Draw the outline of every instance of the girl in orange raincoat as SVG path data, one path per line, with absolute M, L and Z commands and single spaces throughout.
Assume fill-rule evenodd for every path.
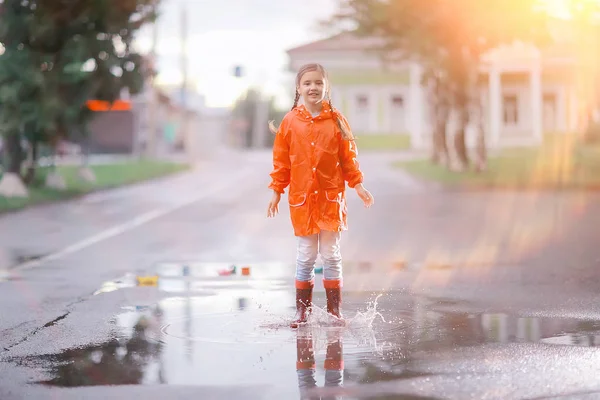
M 273 217 L 277 214 L 280 197 L 289 184 L 288 195 L 291 219 L 295 234 L 298 238 L 298 246 L 296 266 L 296 316 L 291 324 L 294 328 L 306 322 L 312 305 L 312 293 L 314 285 L 314 266 L 319 253 L 324 263 L 324 284 L 327 300 L 327 311 L 343 323 L 340 311 L 342 280 L 342 262 L 340 248 L 340 238 L 342 230 L 347 230 L 347 209 L 345 197 L 346 181 L 350 188 L 354 188 L 367 208 L 373 204 L 373 196 L 362 186 L 363 178 L 357 159 L 357 150 L 351 130 L 345 117 L 331 105 L 330 89 L 325 69 L 320 64 L 308 64 L 301 67 L 296 77 L 296 93 L 293 107 L 286 115 L 278 129 L 270 122 L 270 129 L 275 135 L 273 150 L 273 170 L 270 175 L 272 180 L 269 186 L 274 192 L 268 207 L 268 216 Z M 305 105 L 297 106 L 301 96 Z

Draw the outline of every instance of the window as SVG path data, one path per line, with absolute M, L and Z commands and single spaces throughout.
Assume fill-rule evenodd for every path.
M 543 121 L 543 125 L 545 130 L 554 131 L 557 129 L 557 97 L 555 93 L 543 93 L 543 107 L 542 111 Z
M 503 118 L 504 124 L 509 125 L 516 125 L 519 119 L 518 110 L 518 103 L 516 95 L 505 95 L 503 98 Z
M 392 99 L 392 104 L 394 107 L 395 108 L 399 108 L 403 107 L 404 103 L 404 100 L 402 96 L 393 96 Z
M 544 93 L 543 96 L 543 100 L 544 104 L 550 104 L 555 105 L 556 103 L 556 94 L 554 93 Z
M 359 95 L 358 97 L 357 95 L 357 102 L 358 108 L 363 110 L 367 108 L 368 106 L 368 100 L 367 96 L 363 95 Z

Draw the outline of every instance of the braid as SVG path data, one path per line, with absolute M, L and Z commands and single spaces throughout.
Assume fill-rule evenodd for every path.
M 296 88 L 294 103 L 291 109 L 292 110 L 294 110 L 297 106 L 300 96 L 300 94 L 298 90 Z
M 332 104 L 330 91 L 328 89 L 327 91 L 327 100 L 329 104 L 330 108 L 330 112 L 335 116 L 337 124 L 342 134 L 342 137 L 346 140 L 354 140 L 354 137 L 350 128 L 340 117 L 334 110 Z
M 330 112 L 332 113 L 334 112 L 332 104 L 331 95 L 330 91 L 328 89 L 327 92 L 327 100 L 329 104 L 330 108 Z

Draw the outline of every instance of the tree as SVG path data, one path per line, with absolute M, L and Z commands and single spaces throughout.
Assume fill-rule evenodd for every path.
M 457 167 L 461 169 L 468 167 L 469 161 L 465 144 L 465 130 L 471 119 L 471 109 L 480 105 L 480 89 L 478 85 L 478 77 L 484 54 L 502 44 L 518 40 L 539 43 L 548 38 L 545 26 L 546 14 L 539 9 L 537 0 L 365 0 L 340 0 L 340 11 L 332 20 L 353 22 L 357 34 L 382 37 L 386 44 L 377 50 L 387 54 L 400 54 L 397 60 L 418 62 L 424 69 L 424 85 L 428 88 L 435 116 L 434 145 L 433 161 L 448 160 L 445 133 L 448 118 L 452 112 L 458 121 L 454 137 L 454 147 L 457 158 Z
M 0 5 L 0 38 L 4 51 L 0 58 L 0 127 L 5 143 L 5 156 L 7 160 L 0 189 L 0 195 L 27 195 L 23 187 L 17 188 L 24 156 L 21 146 L 21 139 L 26 138 L 34 159 L 39 143 L 46 143 L 53 147 L 61 140 L 69 138 L 74 131 L 86 132 L 92 114 L 85 104 L 92 98 L 114 102 L 125 87 L 133 95 L 142 89 L 144 67 L 142 57 L 130 49 L 136 33 L 143 24 L 153 21 L 156 15 L 159 0 L 4 0 Z
M 585 134 L 587 140 L 598 140 L 600 136 L 600 20 L 600 3 L 592 0 L 571 0 L 568 10 L 571 15 L 575 30 L 577 58 L 576 91 L 579 105 L 578 116 L 578 130 Z

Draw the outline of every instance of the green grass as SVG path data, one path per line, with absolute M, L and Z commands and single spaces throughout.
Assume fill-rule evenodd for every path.
M 488 159 L 488 167 L 485 172 L 479 173 L 473 171 L 461 172 L 450 171 L 443 167 L 434 165 L 428 160 L 421 160 L 395 163 L 395 166 L 404 169 L 415 176 L 425 180 L 438 182 L 448 186 L 453 186 L 479 188 L 531 188 L 548 189 L 587 188 L 600 188 L 600 145 L 582 145 L 577 135 L 553 135 L 547 137 L 542 146 L 535 148 L 510 148 L 504 149 L 496 156 Z
M 411 145 L 410 140 L 410 136 L 406 134 L 364 134 L 356 133 L 356 143 L 359 151 L 364 150 L 409 150 Z
M 43 183 L 50 168 L 38 168 L 35 180 L 29 189 L 29 198 L 8 198 L 0 197 L 0 212 L 13 211 L 34 205 L 73 198 L 91 192 L 125 185 L 161 177 L 188 169 L 188 165 L 167 162 L 151 161 L 134 161 L 136 162 L 119 163 L 103 165 L 96 165 L 90 166 L 96 176 L 96 183 L 91 183 L 80 180 L 77 175 L 78 166 L 63 166 L 57 167 L 58 172 L 64 177 L 68 188 L 62 191 L 44 187 Z

